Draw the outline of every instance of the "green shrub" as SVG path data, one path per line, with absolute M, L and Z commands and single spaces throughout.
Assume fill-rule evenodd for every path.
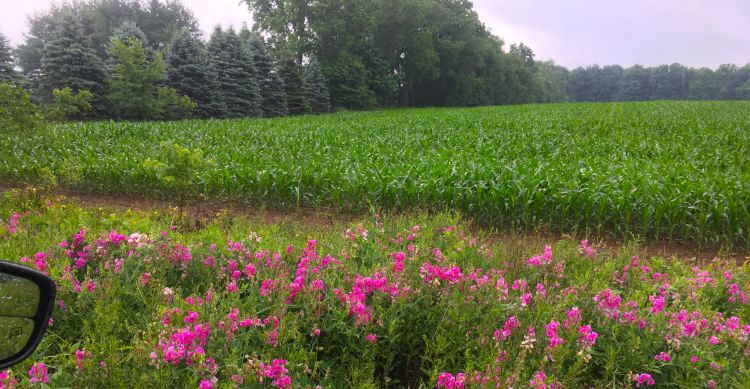
M 94 96 L 89 90 L 81 90 L 75 93 L 71 88 L 67 87 L 62 89 L 55 89 L 52 91 L 53 97 L 53 101 L 47 114 L 48 118 L 54 121 L 58 121 L 82 118 L 86 113 L 92 109 L 91 102 Z
M 32 103 L 27 92 L 21 87 L 13 85 L 9 83 L 0 83 L 0 132 L 8 132 L 31 131 L 45 126 L 46 122 L 38 107 Z

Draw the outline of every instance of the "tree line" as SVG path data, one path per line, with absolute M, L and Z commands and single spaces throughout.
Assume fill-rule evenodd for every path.
M 25 42 L 12 52 L 5 38 L 0 36 L 0 80 L 23 86 L 30 91 L 33 101 L 64 118 L 110 118 L 134 120 L 149 119 L 176 119 L 194 116 L 208 118 L 265 117 L 330 112 L 330 105 L 327 82 L 316 59 L 310 56 L 304 63 L 298 63 L 291 53 L 271 52 L 263 36 L 244 27 L 240 30 L 216 28 L 206 42 L 202 41 L 193 14 L 178 1 L 163 3 L 156 0 L 146 3 L 133 0 L 101 0 L 64 4 L 29 19 L 30 31 Z M 22 72 L 16 72 L 15 63 Z
M 255 20 L 252 30 L 245 26 L 240 31 L 216 28 L 206 41 L 202 39 L 193 13 L 177 0 L 91 0 L 63 4 L 29 18 L 29 32 L 24 43 L 14 50 L 0 36 L 0 78 L 30 91 L 32 101 L 47 108 L 52 116 L 66 118 L 171 119 L 193 116 L 206 118 L 265 117 L 329 112 L 334 109 L 362 109 L 405 106 L 469 106 L 534 102 L 675 99 L 750 99 L 750 65 L 740 68 L 734 65 L 722 65 L 716 70 L 687 68 L 678 64 L 651 67 L 593 66 L 569 70 L 550 61 L 536 61 L 533 50 L 524 44 L 507 46 L 481 23 L 469 0 L 245 0 Z
M 686 100 L 750 100 L 750 64 L 741 67 L 731 64 L 720 65 L 716 70 L 705 68 L 689 68 L 677 63 L 652 67 L 645 67 L 638 65 L 626 68 L 617 65 L 580 67 L 570 70 L 550 62 L 537 63 L 539 84 L 546 89 L 539 101 L 639 101 L 673 99 Z

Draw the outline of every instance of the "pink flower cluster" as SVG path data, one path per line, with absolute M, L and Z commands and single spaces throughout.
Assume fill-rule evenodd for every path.
M 5 227 L 6 231 L 11 235 L 15 235 L 17 232 L 20 221 L 22 215 L 18 213 L 14 213 L 9 219 L 6 225 L 3 222 L 1 218 L 0 221 L 0 227 L 6 226 Z
M 37 383 L 48 383 L 49 381 L 47 368 L 43 362 L 37 362 L 39 363 L 34 363 L 28 373 L 30 377 L 30 383 L 34 384 Z
M 548 323 L 545 327 L 545 332 L 547 337 L 549 341 L 548 349 L 552 350 L 553 349 L 563 344 L 565 340 L 559 337 L 558 331 L 560 324 L 559 322 L 553 320 Z
M 464 389 L 465 385 L 465 377 L 464 373 L 459 373 L 455 376 L 448 372 L 442 372 L 438 377 L 436 388 L 441 389 L 443 388 L 448 389 Z
M 160 339 L 158 343 L 157 348 L 165 362 L 177 366 L 184 360 L 188 366 L 194 365 L 194 357 L 205 354 L 204 348 L 210 334 L 210 325 L 207 323 L 203 323 L 192 326 L 176 329 L 176 331 L 165 338 Z M 155 359 L 158 357 L 156 353 L 152 353 L 151 359 Z
M 446 282 L 446 281 L 450 284 L 459 283 L 463 277 L 461 270 L 458 266 L 434 266 L 429 262 L 425 262 L 420 269 L 422 278 L 425 283 L 430 283 L 435 280 Z
M 519 321 L 515 317 L 511 316 L 506 320 L 502 330 L 498 329 L 495 331 L 493 336 L 496 340 L 500 340 L 505 341 L 512 334 L 513 330 L 517 329 L 520 325 Z
M 550 246 L 546 246 L 543 255 L 539 256 L 535 256 L 529 259 L 527 263 L 532 266 L 537 267 L 550 264 L 553 260 L 552 250 Z
M 288 371 L 285 367 L 287 361 L 283 359 L 274 359 L 271 364 L 265 364 L 261 362 L 259 365 L 258 376 L 262 379 L 263 377 L 271 379 L 271 386 L 276 388 L 287 389 L 292 387 L 291 378 L 287 375 Z
M 635 381 L 637 387 L 640 387 L 642 385 L 652 386 L 656 383 L 655 382 L 651 375 L 646 373 L 640 373 L 642 374 L 637 374 L 633 376 L 633 380 Z

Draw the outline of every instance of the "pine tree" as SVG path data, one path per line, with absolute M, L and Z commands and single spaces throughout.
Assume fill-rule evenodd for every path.
M 74 91 L 88 90 L 94 94 L 92 102 L 94 109 L 100 112 L 105 108 L 102 103 L 105 90 L 105 82 L 106 76 L 104 64 L 89 45 L 80 22 L 72 13 L 64 13 L 53 38 L 44 47 L 42 51 L 41 70 L 39 92 L 41 100 L 45 102 L 51 101 L 53 89 L 63 89 L 68 86 Z
M 255 68 L 261 95 L 261 109 L 264 117 L 271 117 L 284 116 L 288 114 L 285 91 L 283 82 L 274 68 L 265 43 L 262 37 L 257 33 L 251 33 L 244 28 L 241 36 L 246 37 L 245 31 L 247 31 L 247 35 L 246 39 L 252 51 Z
M 231 28 L 225 32 L 218 26 L 212 34 L 208 47 L 209 60 L 216 72 L 219 93 L 227 106 L 226 117 L 260 116 L 260 95 L 255 77 L 252 56 L 247 48 L 243 48 L 239 37 Z
M 0 32 L 0 82 L 6 82 L 14 84 L 18 84 L 21 80 L 20 76 L 14 68 L 14 60 L 10 44 L 4 35 Z
M 166 84 L 195 101 L 198 106 L 196 113 L 202 117 L 225 117 L 227 107 L 219 90 L 215 71 L 209 62 L 207 52 L 201 41 L 186 29 L 177 34 L 170 45 L 166 56 L 167 68 Z
M 135 38 L 139 40 L 144 47 L 148 47 L 149 42 L 145 33 L 142 29 L 138 27 L 136 23 L 128 20 L 124 22 L 118 28 L 114 30 L 111 39 L 111 41 L 118 39 L 122 42 L 128 42 L 128 38 Z
M 322 73 L 319 63 L 315 57 L 310 59 L 308 64 L 304 66 L 304 75 L 307 87 L 307 96 L 312 112 L 318 114 L 330 112 L 330 98 L 326 80 Z
M 307 98 L 307 93 L 303 78 L 300 71 L 300 67 L 292 56 L 287 54 L 283 56 L 280 66 L 280 75 L 283 81 L 285 90 L 288 110 L 291 115 L 298 115 L 310 113 L 310 107 Z

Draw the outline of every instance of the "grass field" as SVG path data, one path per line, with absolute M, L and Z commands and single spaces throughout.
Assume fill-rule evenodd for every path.
M 58 300 L 52 321 L 39 349 L 28 361 L 0 374 L 3 387 L 48 387 L 312 388 L 472 388 L 517 387 L 545 388 L 574 387 L 692 387 L 744 388 L 750 386 L 750 267 L 718 259 L 712 262 L 639 256 L 640 248 L 633 244 L 606 250 L 596 242 L 546 241 L 531 237 L 500 241 L 473 234 L 455 215 L 418 213 L 362 217 L 353 221 L 303 222 L 221 213 L 203 228 L 191 230 L 170 229 L 175 211 L 137 211 L 84 206 L 54 198 L 46 199 L 33 192 L 14 191 L 0 194 L 0 257 L 49 273 L 58 283 Z
M 651 102 L 647 103 L 533 105 L 468 109 L 428 109 L 336 114 L 328 116 L 261 120 L 187 121 L 175 123 L 141 123 L 109 122 L 60 125 L 43 134 L 0 135 L 0 179 L 13 183 L 53 180 L 65 187 L 85 192 L 143 196 L 171 196 L 167 189 L 142 166 L 145 159 L 155 154 L 159 141 L 170 140 L 189 148 L 198 148 L 217 163 L 201 173 L 196 182 L 200 191 L 213 198 L 228 198 L 286 208 L 326 206 L 352 210 L 383 209 L 455 210 L 488 226 L 526 230 L 541 225 L 554 231 L 609 234 L 619 237 L 636 235 L 663 240 L 677 240 L 711 244 L 750 245 L 750 102 Z

